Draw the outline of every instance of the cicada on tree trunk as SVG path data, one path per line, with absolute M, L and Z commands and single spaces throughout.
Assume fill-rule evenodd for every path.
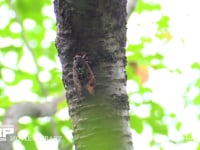
M 93 72 L 87 60 L 86 59 L 86 55 L 80 56 L 82 55 L 77 55 L 74 57 L 73 66 L 73 80 L 75 85 L 76 91 L 77 92 L 80 97 L 85 89 L 86 90 L 90 93 L 88 94 L 94 95 L 95 89 L 95 77 Z

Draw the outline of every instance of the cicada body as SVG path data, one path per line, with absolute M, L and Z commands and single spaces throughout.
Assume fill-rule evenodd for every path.
M 95 86 L 95 78 L 91 68 L 87 61 L 85 59 L 85 55 L 81 56 L 80 55 L 76 55 L 74 58 L 73 65 L 73 78 L 76 90 L 79 96 L 80 95 L 81 95 L 83 90 L 86 89 L 89 93 L 93 95 L 94 94 Z

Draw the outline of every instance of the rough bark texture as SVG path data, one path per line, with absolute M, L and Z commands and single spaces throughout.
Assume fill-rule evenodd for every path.
M 70 115 L 72 119 L 74 141 L 77 150 L 133 150 L 129 124 L 129 120 L 128 109 L 129 111 L 128 98 L 126 92 L 126 78 L 125 67 L 126 63 L 125 52 L 126 26 L 126 0 L 55 0 L 54 3 L 55 11 L 57 22 L 57 30 L 56 45 L 62 66 L 63 76 L 63 82 L 67 92 L 66 97 L 68 102 Z M 87 54 L 89 65 L 93 72 L 95 77 L 96 83 L 95 94 L 90 94 L 86 89 L 82 88 L 81 94 L 77 93 L 75 81 L 73 79 L 73 60 L 76 55 L 82 55 Z

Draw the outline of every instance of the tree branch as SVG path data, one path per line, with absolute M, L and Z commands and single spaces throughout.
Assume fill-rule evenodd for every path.
M 38 117 L 51 116 L 57 111 L 56 108 L 57 104 L 63 100 L 65 99 L 65 97 L 63 93 L 62 95 L 53 99 L 52 101 L 41 104 L 39 103 L 25 102 L 27 103 L 19 103 L 15 104 L 8 109 L 5 115 L 3 122 L 4 125 L 17 125 L 18 121 L 19 118 L 23 116 L 28 116 L 37 118 Z
M 52 100 L 52 101 L 41 104 L 39 103 L 25 102 L 27 103 L 18 103 L 11 106 L 7 111 L 4 117 L 3 124 L 4 125 L 13 125 L 15 129 L 16 129 L 14 134 L 16 134 L 17 130 L 18 119 L 21 117 L 26 116 L 34 117 L 35 118 L 47 116 L 51 116 L 56 113 L 56 106 L 57 106 L 59 102 L 63 101 L 65 99 L 65 95 L 64 93 L 60 95 L 60 96 L 53 99 Z M 5 150 L 12 150 L 12 141 L 10 140 L 6 140 L 8 141 L 0 141 L 0 150 L 4 149 Z

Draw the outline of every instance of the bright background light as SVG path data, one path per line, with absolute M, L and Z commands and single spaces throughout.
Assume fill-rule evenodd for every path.
M 128 21 L 128 30 L 127 32 L 128 42 L 132 44 L 137 44 L 142 36 L 146 36 L 152 38 L 152 43 L 145 45 L 144 49 L 146 53 L 151 53 L 158 52 L 164 56 L 163 62 L 168 68 L 174 70 L 179 68 L 182 73 L 180 74 L 176 72 L 171 72 L 166 69 L 156 70 L 149 68 L 149 79 L 144 85 L 145 87 L 149 87 L 153 90 L 151 96 L 152 100 L 162 105 L 167 113 L 172 113 L 176 114 L 178 119 L 183 122 L 180 132 L 186 134 L 192 132 L 193 138 L 197 140 L 200 139 L 199 135 L 200 131 L 199 129 L 200 123 L 197 117 L 199 111 L 199 107 L 189 106 L 185 107 L 184 94 L 188 86 L 194 83 L 196 79 L 200 77 L 200 72 L 191 68 L 191 65 L 196 62 L 200 63 L 200 46 L 199 42 L 200 28 L 200 21 L 198 21 L 200 10 L 199 8 L 200 4 L 200 0 L 185 1 L 187 0 L 166 0 L 158 1 L 154 1 L 161 4 L 161 11 L 143 12 L 140 14 L 134 12 Z M 143 149 L 156 150 L 159 148 L 151 148 L 148 141 L 152 140 L 152 132 L 150 127 L 146 126 L 142 134 L 140 135 L 133 131 L 133 138 L 135 150 Z M 155 24 L 163 14 L 170 17 L 168 30 L 172 37 L 169 41 L 160 42 L 155 36 L 157 29 L 157 25 Z M 182 144 L 173 144 L 168 142 L 167 139 L 159 137 L 165 150 L 190 149 L 196 149 L 197 145 L 195 142 L 189 142 Z M 166 119 L 164 120 L 169 122 L 169 137 L 175 140 L 180 140 L 180 133 L 175 128 L 172 121 Z M 190 92 L 188 99 L 192 100 L 196 96 L 200 93 L 199 89 L 194 87 Z M 147 108 L 141 109 L 137 107 L 130 111 L 142 115 L 147 113 Z M 128 81 L 128 91 L 135 91 L 135 84 L 132 84 L 133 82 Z M 138 97 L 134 97 L 133 100 L 137 101 Z

